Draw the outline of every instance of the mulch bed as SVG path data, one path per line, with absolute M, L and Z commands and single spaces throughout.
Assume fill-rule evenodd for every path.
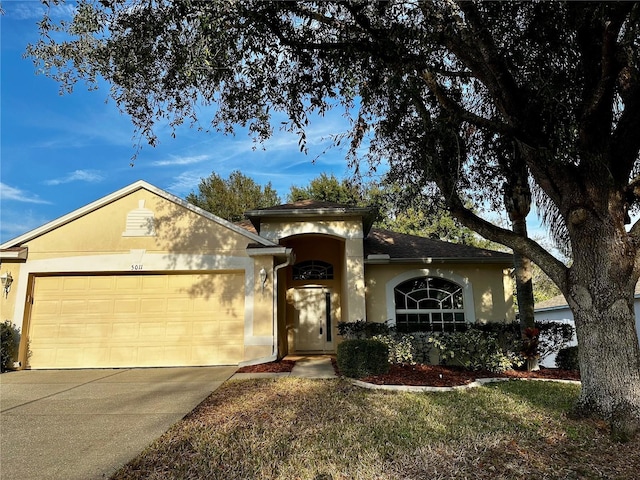
M 471 371 L 460 368 L 445 366 L 416 364 L 418 365 L 392 365 L 387 374 L 366 377 L 360 380 L 370 383 L 380 385 L 401 385 L 445 387 L 466 385 L 480 378 L 528 378 L 574 380 L 580 380 L 580 375 L 578 371 L 562 370 L 554 368 L 542 368 L 538 371 L 528 372 L 524 370 L 511 370 L 498 374 L 487 371 Z M 295 364 L 294 360 L 281 360 L 273 362 L 239 368 L 237 373 L 280 373 L 291 372 Z M 336 363 L 336 359 L 332 357 L 332 362 L 337 374 L 339 374 Z
M 279 361 L 243 367 L 237 370 L 237 373 L 282 373 L 291 372 L 296 362 L 292 360 L 279 360 Z
M 579 372 L 547 368 L 542 368 L 538 371 L 533 372 L 510 370 L 500 374 L 487 371 L 471 371 L 460 368 L 434 365 L 392 365 L 387 374 L 365 377 L 360 380 L 370 383 L 381 385 L 404 385 L 445 387 L 465 385 L 471 383 L 477 379 L 482 378 L 536 378 L 547 379 L 580 380 Z

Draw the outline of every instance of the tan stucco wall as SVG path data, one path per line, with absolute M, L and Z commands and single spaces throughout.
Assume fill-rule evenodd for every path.
M 113 253 L 141 249 L 155 253 L 164 252 L 176 254 L 182 253 L 195 254 L 214 254 L 219 253 L 246 256 L 245 249 L 250 240 L 246 237 L 146 190 L 139 190 L 74 220 L 27 243 L 30 261 L 44 258 Z M 155 235 L 138 237 L 124 236 L 128 213 L 138 208 L 140 200 L 144 200 L 144 208 L 154 213 Z
M 382 322 L 388 320 L 387 299 L 387 284 L 399 275 L 410 271 L 419 270 L 430 276 L 443 276 L 447 279 L 452 274 L 469 282 L 472 287 L 475 318 L 476 322 L 494 322 L 513 321 L 515 316 L 509 270 L 502 265 L 465 265 L 461 264 L 445 265 L 430 265 L 420 264 L 402 265 L 383 264 L 379 265 L 365 265 L 365 278 L 367 293 L 367 321 Z
M 261 235 L 274 241 L 285 238 L 290 239 L 302 238 L 306 235 L 310 235 L 317 240 L 311 244 L 313 251 L 313 255 L 307 255 L 304 245 L 300 245 L 295 249 L 297 260 L 316 258 L 322 259 L 317 255 L 327 255 L 330 250 L 340 251 L 340 263 L 334 263 L 335 267 L 334 271 L 336 276 L 340 275 L 339 282 L 334 283 L 334 293 L 340 293 L 340 310 L 337 314 L 336 323 L 340 321 L 354 321 L 360 318 L 364 318 L 366 310 L 363 259 L 363 242 L 364 234 L 361 218 L 350 218 L 316 217 L 312 218 L 299 218 L 295 221 L 287 221 L 275 219 L 264 219 L 261 224 Z M 340 244 L 324 241 L 332 237 L 340 239 Z M 314 233 L 322 236 L 313 237 Z M 302 247 L 301 251 L 297 250 Z
M 290 219 L 285 220 L 273 219 L 266 219 L 262 220 L 260 230 L 260 235 L 273 241 L 297 235 L 310 234 L 317 234 L 328 235 L 341 238 L 363 238 L 362 220 L 349 218 L 345 219 L 326 217 L 319 219 L 316 217 L 310 219 L 298 218 L 294 221 Z
M 307 285 L 323 285 L 332 291 L 331 300 L 332 336 L 334 343 L 337 336 L 337 323 L 341 321 L 344 307 L 343 294 L 341 287 L 343 283 L 344 273 L 343 269 L 345 244 L 344 240 L 327 236 L 313 235 L 301 235 L 282 240 L 282 244 L 293 249 L 296 256 L 295 263 L 303 262 L 309 260 L 320 260 L 332 264 L 334 268 L 334 280 L 328 280 L 294 281 L 292 277 L 292 266 L 285 269 L 285 280 L 289 297 L 293 288 L 301 288 Z M 291 352 L 295 351 L 294 324 L 294 309 L 290 299 L 287 303 L 286 301 L 280 304 L 285 314 L 285 320 L 287 351 Z
M 253 334 L 256 336 L 271 336 L 274 334 L 273 329 L 274 328 L 272 310 L 273 298 L 272 300 L 273 290 L 273 261 L 271 256 L 261 256 L 259 257 L 254 257 L 254 277 L 256 280 L 254 283 L 254 301 L 253 324 Z M 267 278 L 263 288 L 260 279 L 260 271 L 263 267 L 267 274 Z
M 11 324 L 15 325 L 22 333 L 22 318 L 16 318 L 15 309 L 17 298 L 17 287 L 20 276 L 21 263 L 18 263 L 3 261 L 0 267 L 0 275 L 7 273 L 11 274 L 13 281 L 10 290 L 6 295 L 3 289 L 0 289 L 0 322 L 4 322 L 8 320 Z M 26 357 L 22 359 L 20 356 L 13 361 L 19 361 L 24 363 Z M 20 343 L 24 343 L 24 348 L 26 352 L 26 341 L 22 342 L 22 334 Z
M 243 358 L 247 361 L 271 355 L 273 348 L 273 304 L 272 300 L 273 282 L 273 259 L 271 255 L 249 257 L 245 248 L 255 240 L 211 219 L 192 211 L 153 192 L 143 188 L 108 203 L 23 244 L 28 248 L 28 259 L 20 271 L 19 264 L 12 264 L 14 284 L 8 299 L 1 301 L 2 319 L 10 319 L 20 327 L 30 314 L 24 303 L 30 292 L 29 282 L 33 275 L 82 272 L 101 273 L 190 272 L 194 271 L 209 272 L 243 271 L 245 275 L 245 337 Z M 142 202 L 144 210 L 153 213 L 153 235 L 135 236 L 127 226 L 129 213 L 140 208 Z M 269 278 L 263 291 L 259 278 L 261 268 L 266 269 Z M 193 288 L 206 289 L 206 285 L 198 285 Z M 3 263 L 2 271 L 8 267 L 9 263 Z M 20 354 L 25 355 L 25 348 Z

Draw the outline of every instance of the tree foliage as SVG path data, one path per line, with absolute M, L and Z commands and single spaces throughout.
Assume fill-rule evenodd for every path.
M 538 264 L 567 297 L 576 321 L 582 377 L 580 408 L 609 418 L 613 427 L 640 430 L 640 353 L 633 311 L 633 290 L 640 276 L 640 223 L 625 229 L 630 211 L 640 204 L 640 4 L 636 2 L 495 2 L 445 0 L 364 2 L 360 1 L 295 2 L 155 0 L 80 1 L 73 21 L 55 26 L 48 16 L 41 21 L 42 39 L 27 50 L 37 65 L 69 91 L 80 78 L 94 86 L 98 77 L 106 78 L 116 103 L 130 115 L 137 130 L 153 144 L 155 123 L 197 122 L 201 104 L 217 106 L 210 125 L 227 132 L 243 124 L 260 140 L 271 135 L 273 111 L 283 112 L 289 120 L 284 127 L 299 135 L 302 150 L 310 115 L 340 107 L 351 120 L 349 161 L 387 162 L 395 181 L 418 192 L 436 188 L 455 218 L 484 237 L 507 246 Z M 488 222 L 469 206 L 504 209 L 505 190 L 515 186 L 508 173 L 523 171 L 552 231 L 567 241 L 573 262 L 568 267 L 530 237 Z
M 415 195 L 401 185 L 395 184 L 385 175 L 380 182 L 355 183 L 346 179 L 338 180 L 333 174 L 329 175 L 323 174 L 311 180 L 307 186 L 291 186 L 288 198 L 289 202 L 310 199 L 354 206 L 367 206 L 375 208 L 378 213 L 374 226 L 401 233 L 439 239 L 445 241 L 476 246 L 482 248 L 500 247 L 501 246 L 480 238 L 470 229 L 462 225 L 450 214 L 441 200 L 429 195 Z
M 309 199 L 335 203 L 352 206 L 358 206 L 366 203 L 362 190 L 358 185 L 350 182 L 346 179 L 338 180 L 333 174 L 329 175 L 322 173 L 319 176 L 309 181 L 308 186 L 291 186 L 287 202 L 294 202 Z
M 280 204 L 281 201 L 277 193 L 272 187 L 270 182 L 264 187 L 258 184 L 251 178 L 236 170 L 230 173 L 226 180 L 214 172 L 207 178 L 200 179 L 197 193 L 193 192 L 187 195 L 186 200 L 190 203 L 227 220 L 234 222 L 244 219 L 244 213 L 249 210 L 268 207 Z

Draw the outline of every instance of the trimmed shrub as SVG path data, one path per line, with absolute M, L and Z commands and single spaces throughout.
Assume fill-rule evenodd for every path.
M 396 335 L 377 335 L 372 337 L 373 340 L 377 340 L 383 343 L 388 347 L 389 355 L 389 363 L 394 364 L 407 364 L 414 365 L 416 362 L 414 358 L 415 350 L 413 341 L 414 339 L 412 335 L 401 334 L 403 335 L 394 334 Z
M 338 334 L 347 339 L 366 339 L 378 335 L 387 335 L 389 332 L 389 327 L 384 323 L 368 322 L 365 320 L 358 320 L 354 322 L 338 322 L 337 326 Z
M 556 364 L 557 368 L 565 370 L 579 370 L 578 346 L 572 346 L 570 347 L 566 347 L 559 350 L 556 357 Z
M 13 362 L 17 360 L 18 351 L 20 339 L 20 330 L 8 320 L 0 324 L 0 373 L 13 368 Z
M 522 358 L 518 355 L 521 344 L 520 339 L 515 340 L 512 345 L 508 345 L 505 339 L 500 339 L 498 334 L 484 331 L 474 328 L 470 328 L 465 332 L 458 332 L 433 335 L 432 343 L 440 352 L 440 359 L 443 364 L 460 366 L 472 370 L 488 370 L 494 372 L 501 372 L 523 364 Z
M 389 349 L 385 344 L 377 340 L 369 339 L 353 339 L 346 340 L 339 344 L 337 350 L 337 363 L 341 374 L 353 378 L 360 378 L 372 375 L 383 374 L 389 372 Z

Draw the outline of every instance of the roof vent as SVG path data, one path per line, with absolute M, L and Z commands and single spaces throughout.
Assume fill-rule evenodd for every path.
M 144 237 L 155 236 L 154 215 L 152 211 L 146 208 L 144 208 L 145 200 L 141 199 L 138 203 L 138 208 L 133 210 L 128 213 L 126 221 L 126 229 L 121 236 L 125 237 Z

